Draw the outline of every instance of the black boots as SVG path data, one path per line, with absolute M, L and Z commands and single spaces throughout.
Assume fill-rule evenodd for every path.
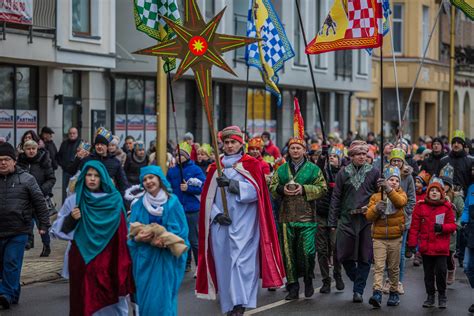
M 362 294 L 358 293 L 359 292 L 354 292 L 353 297 L 353 302 L 356 303 L 361 303 L 363 302 L 363 298 Z
M 343 281 L 341 276 L 336 276 L 338 277 L 334 277 L 336 285 L 335 285 L 337 290 L 340 291 L 344 290 L 345 286 L 344 282 Z
M 446 309 L 447 307 L 447 298 L 446 294 L 438 294 L 438 308 L 442 309 Z
M 331 281 L 330 279 L 326 279 L 324 280 L 323 281 L 323 285 L 320 289 L 320 293 L 325 294 L 326 294 L 330 293 L 331 289 Z
M 289 292 L 287 296 L 286 295 L 285 300 L 295 300 L 299 298 L 299 284 L 298 282 L 294 282 L 287 285 L 288 292 Z
M 427 298 L 423 304 L 424 309 L 425 308 L 429 308 L 434 307 L 435 303 L 435 296 L 434 294 L 432 295 L 429 294 L 427 297 Z
M 40 255 L 40 257 L 49 257 L 50 253 L 51 253 L 51 249 L 49 245 L 43 245 L 43 247 L 42 251 Z
M 227 316 L 243 316 L 245 311 L 245 308 L 241 305 L 237 305 L 235 306 L 234 306 L 233 310 L 227 313 Z

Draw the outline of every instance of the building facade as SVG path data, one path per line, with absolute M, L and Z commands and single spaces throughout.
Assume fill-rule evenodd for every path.
M 407 0 L 392 1 L 391 31 L 384 37 L 383 54 L 383 97 L 384 133 L 386 137 L 395 135 L 399 125 L 399 114 L 404 112 L 426 47 L 440 8 L 440 1 L 430 0 L 411 1 Z M 444 7 L 441 8 L 439 20 L 434 29 L 423 66 L 416 84 L 403 132 L 415 141 L 419 136 L 430 135 L 448 135 L 449 96 L 449 16 Z M 471 110 L 473 87 L 472 71 L 473 23 L 465 19 L 462 12 L 458 11 L 456 38 L 457 61 L 455 80 L 455 93 L 454 128 L 464 129 L 467 135 L 472 137 L 474 130 L 473 114 Z M 352 113 L 351 128 L 363 134 L 370 130 L 380 133 L 381 127 L 380 102 L 381 80 L 380 63 L 380 50 L 375 50 L 372 60 L 372 83 L 370 92 L 357 93 L 352 101 Z M 395 73 L 396 66 L 399 87 L 400 113 L 397 100 Z

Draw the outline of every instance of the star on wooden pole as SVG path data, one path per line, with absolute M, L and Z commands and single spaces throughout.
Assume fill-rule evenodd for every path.
M 185 5 L 185 14 L 183 27 L 166 17 L 162 16 L 168 25 L 176 34 L 175 38 L 135 52 L 136 54 L 178 58 L 182 60 L 174 76 L 173 82 L 177 80 L 188 70 L 192 69 L 201 99 L 204 107 L 211 132 L 211 134 L 218 174 L 222 176 L 219 154 L 213 117 L 212 78 L 211 70 L 214 65 L 236 76 L 233 70 L 230 68 L 222 57 L 223 53 L 248 45 L 260 39 L 254 38 L 216 33 L 217 28 L 224 14 L 225 8 L 206 24 L 200 10 L 195 0 L 186 0 Z M 222 187 L 223 201 L 225 204 L 225 192 Z M 224 204 L 224 214 L 228 216 L 227 208 Z

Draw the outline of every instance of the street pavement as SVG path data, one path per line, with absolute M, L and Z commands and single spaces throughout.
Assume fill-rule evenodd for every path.
M 462 269 L 458 268 L 456 275 L 456 281 L 454 285 L 448 287 L 448 306 L 447 310 L 431 309 L 423 309 L 421 305 L 426 297 L 423 280 L 423 267 L 413 267 L 412 261 L 408 260 L 404 283 L 406 294 L 401 297 L 401 304 L 397 307 L 386 307 L 386 301 L 388 296 L 384 294 L 382 310 L 374 311 L 367 302 L 371 294 L 372 276 L 369 277 L 364 297 L 364 304 L 352 304 L 352 295 L 351 284 L 345 276 L 346 288 L 343 292 L 338 292 L 333 288 L 331 294 L 321 294 L 317 291 L 311 299 L 302 299 L 290 302 L 283 300 L 287 293 L 281 289 L 275 292 L 271 292 L 261 289 L 258 298 L 258 308 L 247 312 L 246 315 L 311 315 L 315 314 L 326 315 L 452 315 L 468 315 L 467 309 L 474 301 L 474 292 L 469 286 Z M 23 287 L 20 304 L 12 307 L 10 311 L 0 311 L 0 316 L 58 315 L 68 315 L 68 298 L 69 286 L 67 281 L 62 279 L 51 281 L 31 284 Z M 192 272 L 186 274 L 180 289 L 178 315 L 221 315 L 218 301 L 198 300 L 194 294 L 194 281 Z M 321 285 L 319 271 L 316 271 L 315 288 L 319 289 Z

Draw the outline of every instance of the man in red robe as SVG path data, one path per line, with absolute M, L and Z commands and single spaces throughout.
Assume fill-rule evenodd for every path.
M 220 133 L 224 148 L 224 155 L 221 159 L 223 174 L 218 176 L 215 163 L 211 165 L 201 198 L 201 204 L 199 228 L 199 254 L 196 293 L 199 298 L 215 299 L 219 289 L 222 312 L 231 315 L 243 315 L 245 308 L 255 308 L 260 277 L 264 288 L 281 287 L 285 276 L 268 190 L 260 164 L 255 158 L 243 153 L 243 136 L 239 127 L 231 126 L 226 128 Z M 225 201 L 221 193 L 220 188 L 225 189 Z M 226 204 L 228 213 L 223 209 Z

